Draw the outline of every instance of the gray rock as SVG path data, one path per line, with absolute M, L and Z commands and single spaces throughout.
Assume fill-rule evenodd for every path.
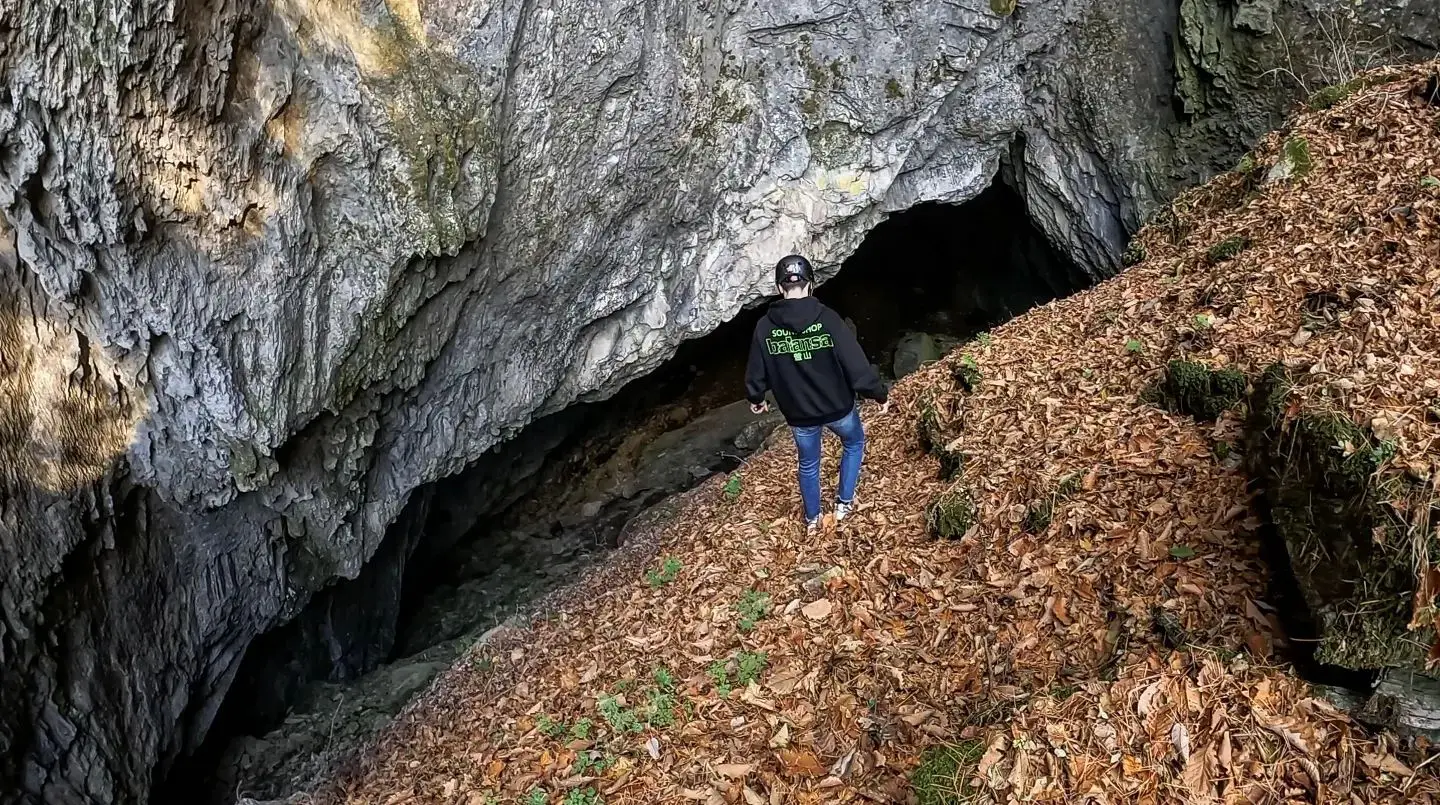
M 922 201 L 962 202 L 992 181 L 1002 164 L 1040 228 L 1096 279 L 1114 272 L 1128 232 L 1179 187 L 1228 166 L 1256 134 L 1273 126 L 1291 90 L 1263 76 L 1283 49 L 1211 4 L 1126 0 L 1036 0 L 1003 18 L 985 0 L 691 5 L 553 0 L 311 3 L 304 0 L 142 0 L 118 6 L 64 0 L 0 4 L 0 209 L 15 241 L 0 263 L 0 659 L 0 788 L 23 802 L 147 802 L 150 787 L 204 740 L 253 640 L 291 622 L 296 638 L 286 663 L 349 679 L 375 662 L 414 535 L 401 513 L 430 483 L 458 472 L 536 419 L 582 399 L 603 399 L 766 291 L 777 254 L 804 249 L 828 277 L 882 217 Z M 1418 49 L 1435 47 L 1434 10 L 1393 0 L 1364 10 Z M 1296 55 L 1316 52 L 1311 0 L 1289 0 L 1270 16 Z M 331 593 L 373 607 L 366 616 L 332 618 Z M 1165 42 L 1181 32 L 1173 65 Z
M 913 332 L 904 334 L 896 345 L 893 367 L 894 378 L 899 379 L 916 371 L 925 365 L 941 359 L 960 343 L 958 339 L 934 334 Z

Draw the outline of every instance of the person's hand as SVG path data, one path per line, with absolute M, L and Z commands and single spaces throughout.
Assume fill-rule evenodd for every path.
M 750 407 L 752 413 L 759 415 L 767 413 L 769 409 L 768 406 L 768 402 L 762 401 L 760 404 L 752 403 Z

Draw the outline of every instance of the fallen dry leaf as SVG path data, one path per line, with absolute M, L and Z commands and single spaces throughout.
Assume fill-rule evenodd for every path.
M 833 609 L 833 605 L 830 600 L 822 598 L 808 604 L 802 608 L 802 612 L 808 620 L 819 621 L 828 618 Z

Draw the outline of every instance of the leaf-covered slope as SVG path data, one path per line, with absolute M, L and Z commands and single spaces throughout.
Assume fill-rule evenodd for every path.
M 1436 402 L 1440 387 L 1439 108 L 1414 95 L 1430 67 L 1383 74 L 1387 80 L 1271 136 L 1239 170 L 1183 197 L 1137 239 L 1136 265 L 1119 278 L 1016 319 L 902 383 L 889 417 L 866 416 L 871 439 L 858 515 L 809 538 L 798 527 L 792 448 L 783 442 L 742 469 L 738 498 L 717 481 L 695 492 L 675 518 L 574 590 L 550 618 L 499 637 L 446 677 L 330 794 L 344 802 L 865 802 L 1402 802 L 1440 795 L 1435 769 L 1392 738 L 1372 736 L 1308 690 L 1279 659 L 1278 615 L 1267 604 L 1257 515 L 1245 484 L 1272 446 L 1317 410 L 1336 415 L 1376 445 L 1373 503 L 1423 547 L 1437 472 Z M 1240 372 L 1253 392 L 1285 371 L 1275 392 L 1205 422 L 1147 403 L 1172 360 Z M 973 525 L 949 540 L 927 533 L 927 508 L 944 493 L 964 489 L 977 506 Z M 954 480 L 920 447 L 922 412 L 931 451 L 946 454 Z M 1320 445 L 1347 459 L 1370 442 Z M 1427 503 L 1417 506 L 1386 499 L 1396 489 Z M 1428 581 L 1428 553 L 1415 558 Z

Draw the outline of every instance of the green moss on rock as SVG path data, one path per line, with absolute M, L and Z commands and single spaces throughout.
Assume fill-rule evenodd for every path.
M 990 7 L 992 11 L 998 15 L 1008 17 L 1014 13 L 1018 4 L 1017 0 L 990 0 Z
M 1146 253 L 1143 244 L 1138 240 L 1132 240 L 1128 245 L 1122 255 L 1122 265 L 1126 267 L 1132 267 L 1141 263 L 1146 259 Z
M 928 398 L 921 403 L 921 413 L 917 426 L 917 438 L 922 450 L 936 457 L 940 463 L 940 478 L 947 481 L 952 480 L 959 475 L 963 467 L 965 456 L 962 452 L 950 446 L 950 440 L 947 436 L 932 398 Z
M 937 537 L 948 539 L 960 539 L 974 526 L 978 519 L 978 507 L 972 493 L 962 486 L 941 494 L 927 507 L 926 518 L 927 526 L 931 534 Z
M 1282 366 L 1268 368 L 1257 385 L 1249 429 L 1250 450 L 1247 461 L 1251 474 L 1260 481 L 1275 532 L 1288 558 L 1291 571 L 1317 633 L 1316 660 L 1357 671 L 1395 667 L 1421 670 L 1434 637 L 1434 628 L 1408 629 L 1416 581 L 1408 528 L 1387 502 L 1411 495 L 1414 483 L 1387 466 L 1394 449 L 1347 418 L 1327 411 L 1294 410 L 1287 404 L 1290 381 Z
M 1314 166 L 1307 141 L 1303 136 L 1293 136 L 1285 140 L 1281 148 L 1281 158 L 1271 169 L 1267 175 L 1267 181 L 1281 181 L 1302 178 L 1312 172 Z
M 1056 509 L 1080 488 L 1080 477 L 1073 473 L 1061 479 L 1054 490 L 1044 497 L 1030 504 L 1027 508 L 1022 521 L 1022 528 L 1026 533 L 1038 534 L 1044 531 L 1051 525 Z
M 1226 411 L 1238 404 L 1244 397 L 1247 385 L 1246 376 L 1233 369 L 1212 369 L 1198 362 L 1172 360 L 1167 364 L 1163 377 L 1145 391 L 1143 401 L 1174 413 L 1191 416 L 1200 421 L 1213 421 Z
M 1307 104 L 1311 110 L 1319 111 L 1331 108 L 1365 89 L 1386 83 L 1386 78 L 1375 76 L 1366 76 L 1353 79 L 1322 88 L 1311 95 L 1307 100 Z
M 1207 250 L 1206 259 L 1209 264 L 1216 265 L 1234 258 L 1250 246 L 1250 241 L 1245 236 L 1231 236 L 1213 245 Z
M 1363 86 L 1358 80 L 1352 80 L 1320 89 L 1311 95 L 1307 102 L 1310 109 L 1317 111 L 1331 108 L 1352 95 Z

